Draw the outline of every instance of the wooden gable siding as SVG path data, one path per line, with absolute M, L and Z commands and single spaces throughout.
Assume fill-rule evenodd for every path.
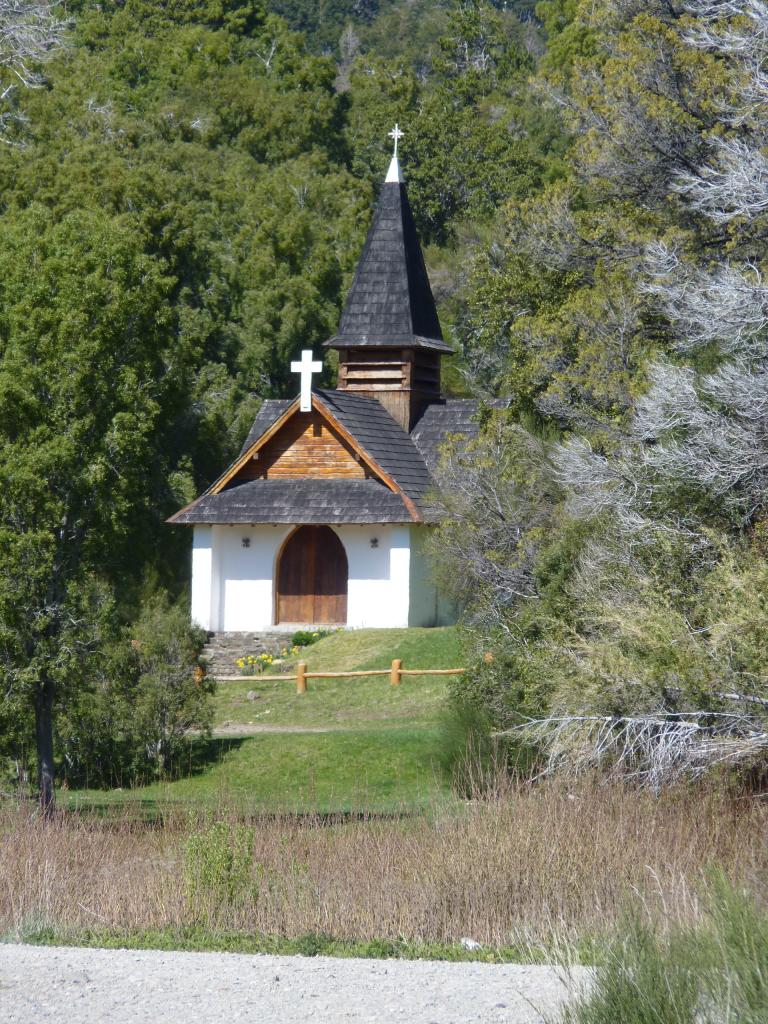
M 255 479 L 302 478 L 336 478 L 363 479 L 372 476 L 358 460 L 352 448 L 316 410 L 311 413 L 297 412 L 257 453 L 257 458 L 249 460 L 236 475 L 235 480 L 239 482 Z

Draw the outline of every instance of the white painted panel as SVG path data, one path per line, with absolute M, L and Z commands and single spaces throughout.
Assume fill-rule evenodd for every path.
M 274 572 L 277 555 L 282 543 L 290 531 L 290 527 L 280 526 L 214 526 L 215 544 L 219 559 L 221 612 L 219 628 L 226 632 L 252 632 L 271 628 L 274 621 Z M 250 542 L 247 547 L 243 545 L 244 538 Z
M 212 616 L 212 598 L 214 585 L 213 572 L 213 534 L 212 527 L 204 525 L 195 525 L 193 535 L 191 597 L 191 618 L 193 623 L 207 630 L 217 629 L 217 625 Z
M 410 592 L 410 528 L 406 526 L 392 527 L 390 559 L 390 567 L 391 587 L 389 601 L 389 612 L 392 626 L 407 626 L 409 618 Z
M 408 527 L 370 526 L 342 526 L 335 528 L 346 549 L 349 566 L 348 613 L 348 626 L 355 628 L 404 626 L 408 624 L 409 548 Z

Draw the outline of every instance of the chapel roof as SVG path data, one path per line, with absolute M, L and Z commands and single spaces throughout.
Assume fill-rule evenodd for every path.
M 396 483 L 402 494 L 396 493 L 377 479 L 358 480 L 317 478 L 233 480 L 216 494 L 214 485 L 199 498 L 170 519 L 177 524 L 253 524 L 257 523 L 346 524 L 435 522 L 437 514 L 428 501 L 441 446 L 454 434 L 469 439 L 478 434 L 478 402 L 473 399 L 450 399 L 431 403 L 409 435 L 377 400 L 341 391 L 315 390 L 312 403 L 327 409 L 375 464 Z M 287 400 L 265 400 L 240 454 L 240 459 L 295 404 Z
M 232 485 L 217 494 L 207 493 L 172 519 L 177 524 L 289 524 L 303 525 L 328 524 L 402 524 L 414 521 L 401 497 L 376 480 L 316 479 L 258 479 Z
M 353 347 L 409 347 L 451 353 L 452 349 L 444 341 L 405 185 L 400 173 L 398 159 L 394 157 L 381 191 L 365 244 L 341 317 L 338 333 L 326 342 L 324 346 L 337 349 Z
M 318 396 L 331 412 L 371 457 L 403 490 L 409 498 L 418 501 L 425 495 L 431 484 L 428 470 L 412 438 L 381 404 L 378 400 L 339 390 L 317 392 Z

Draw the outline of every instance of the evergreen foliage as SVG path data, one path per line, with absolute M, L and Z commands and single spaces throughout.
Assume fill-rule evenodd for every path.
M 0 597 L 5 716 L 36 705 L 50 757 L 53 704 L 81 713 L 78 695 L 93 689 L 121 620 L 134 616 L 141 579 L 150 568 L 175 589 L 185 572 L 188 538 L 163 526 L 164 517 L 209 483 L 240 444 L 259 399 L 286 387 L 286 364 L 298 348 L 330 336 L 337 320 L 341 284 L 352 265 L 364 229 L 365 193 L 344 169 L 341 103 L 333 90 L 334 66 L 330 60 L 306 56 L 299 38 L 255 3 L 177 3 L 161 7 L 136 1 L 123 4 L 76 4 L 70 40 L 46 65 L 46 87 L 25 93 L 23 114 L 5 126 L 6 147 L 0 159 L 2 263 L 0 314 L 0 536 L 4 583 Z M 46 765 L 46 802 L 51 800 L 52 761 Z
M 478 501 L 476 529 L 461 536 L 464 545 L 484 552 L 483 530 L 515 536 L 501 561 L 526 570 L 526 592 L 511 597 L 489 571 L 480 574 L 470 613 L 480 637 L 495 636 L 500 657 L 478 671 L 478 701 L 493 705 L 497 724 L 510 725 L 524 716 L 551 716 L 552 764 L 582 766 L 618 759 L 618 766 L 657 784 L 682 772 L 700 773 L 708 763 L 742 764 L 750 769 L 765 756 L 765 662 L 754 643 L 767 590 L 763 574 L 763 389 L 766 355 L 761 245 L 766 205 L 763 179 L 765 27 L 768 11 L 764 4 L 687 4 L 683 9 L 606 0 L 598 4 L 541 4 L 554 41 L 540 74 L 541 88 L 559 96 L 573 133 L 569 176 L 530 199 L 508 206 L 506 243 L 480 263 L 463 328 L 468 366 L 480 388 L 512 392 L 512 418 L 531 435 L 522 448 L 542 447 L 538 460 L 555 500 L 543 501 L 530 477 L 520 481 L 520 467 L 498 462 L 516 500 L 501 512 Z M 465 562 L 448 524 L 435 546 L 446 558 Z M 622 739 L 618 750 L 598 723 L 615 719 Z M 478 491 L 499 481 L 489 466 Z M 472 470 L 482 474 L 482 460 L 473 455 Z M 494 437 L 484 442 L 492 462 Z

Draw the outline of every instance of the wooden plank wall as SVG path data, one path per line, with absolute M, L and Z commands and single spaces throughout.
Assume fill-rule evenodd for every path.
M 311 413 L 296 413 L 274 437 L 261 449 L 256 460 L 250 460 L 237 475 L 236 480 L 286 478 L 337 478 L 362 479 L 370 475 L 360 463 L 351 447 L 333 431 L 320 414 L 315 411 Z

